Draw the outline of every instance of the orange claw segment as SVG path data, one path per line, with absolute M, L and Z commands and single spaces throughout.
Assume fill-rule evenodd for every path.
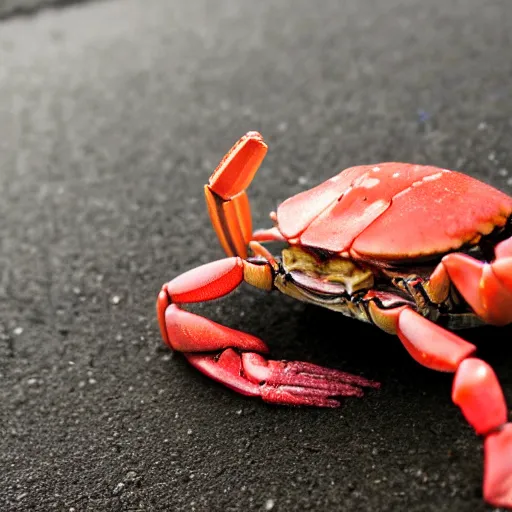
M 476 347 L 453 333 L 428 320 L 411 309 L 407 308 L 400 313 L 397 328 L 397 334 L 406 349 L 415 360 L 424 366 L 439 371 L 454 372 L 462 361 L 475 351 Z
M 225 202 L 221 205 L 224 215 L 224 233 L 230 244 L 231 250 L 234 250 L 236 255 L 245 259 L 247 256 L 247 243 L 245 239 L 245 234 L 251 227 L 250 213 L 244 206 L 243 199 L 240 198 L 246 197 L 244 192 L 244 196 L 236 196 L 233 200 Z M 249 221 L 247 218 L 239 217 L 240 212 L 244 215 L 249 214 Z
M 483 492 L 485 500 L 495 507 L 512 508 L 512 423 L 507 423 L 500 431 L 491 434 L 484 440 L 484 471 Z
M 213 227 L 224 250 L 228 256 L 239 256 L 243 258 L 247 258 L 247 246 L 252 237 L 252 221 L 249 202 L 245 189 L 248 187 L 266 154 L 267 147 L 259 133 L 255 132 L 249 132 L 236 143 L 223 159 L 210 178 L 209 183 L 204 189 L 208 209 Z
M 167 290 L 172 302 L 179 303 L 189 303 L 207 301 L 213 299 L 219 298 L 233 291 L 243 281 L 243 260 L 238 257 L 232 257 L 219 260 L 205 264 L 182 274 L 171 281 L 167 284 Z
M 204 189 L 207 206 L 212 225 L 225 252 L 229 256 L 239 256 L 243 258 L 247 258 L 247 245 L 252 237 L 252 221 L 249 201 L 246 193 L 242 192 L 231 200 L 225 201 L 210 190 L 206 185 Z
M 464 416 L 468 422 L 475 430 L 477 434 L 484 435 L 504 424 L 507 419 L 507 408 L 501 387 L 493 370 L 488 364 L 478 358 L 468 358 L 462 362 L 457 370 L 453 383 L 452 396 L 453 402 L 460 407 Z
M 261 135 L 257 132 L 247 132 L 231 149 L 225 156 L 212 175 L 209 182 L 210 187 L 214 192 L 225 200 L 229 200 L 247 188 L 266 155 L 267 147 Z
M 276 262 L 272 260 L 268 260 L 270 264 L 255 264 L 244 260 L 244 281 L 249 284 L 257 288 L 269 291 L 273 290 L 274 276 L 271 266 L 272 262 Z M 272 258 L 271 254 L 269 258 Z
M 214 194 L 211 191 L 207 185 L 204 188 L 206 202 L 211 222 L 220 243 L 227 256 L 236 256 L 236 250 L 234 245 L 231 240 L 229 229 L 226 222 L 223 206 L 223 201 Z
M 236 212 L 238 221 L 242 234 L 242 239 L 244 243 L 244 248 L 251 241 L 252 237 L 252 219 L 250 205 L 247 194 L 245 190 L 232 199 Z
M 204 317 L 182 310 L 177 306 L 173 304 L 167 307 L 165 314 L 165 324 L 170 346 L 176 351 L 185 352 L 212 352 L 231 347 L 243 350 L 261 352 L 269 352 L 266 344 L 258 338 L 249 334 L 226 327 Z

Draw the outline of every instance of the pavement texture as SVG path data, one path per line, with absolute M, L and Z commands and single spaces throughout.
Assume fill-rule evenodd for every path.
M 267 340 L 276 358 L 303 359 L 380 380 L 382 387 L 335 410 L 278 407 L 240 396 L 198 374 L 161 344 L 153 304 L 162 283 L 186 270 L 222 256 L 203 203 L 202 186 L 226 150 L 247 130 L 260 130 L 270 146 L 269 154 L 250 189 L 255 226 L 269 226 L 268 214 L 280 201 L 353 165 L 391 160 L 424 163 L 462 170 L 512 194 L 512 96 L 512 11 L 510 1 L 445 0 L 321 1 L 240 2 L 111 0 L 40 10 L 53 3 L 11 2 L 0 25 L 0 500 L 1 511 L 428 511 L 489 511 L 481 497 L 482 445 L 450 400 L 451 376 L 426 370 L 411 360 L 397 339 L 339 315 L 245 286 L 224 300 L 194 306 L 194 311 Z M 512 329 L 487 327 L 463 333 L 497 371 L 508 399 L 512 404 Z M 22 4 L 31 4 L 32 16 L 18 16 Z

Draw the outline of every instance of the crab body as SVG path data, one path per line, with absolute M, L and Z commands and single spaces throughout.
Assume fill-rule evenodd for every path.
M 373 262 L 381 266 L 389 262 L 401 262 L 405 265 L 414 265 L 414 259 L 431 258 L 459 249 L 464 245 L 476 245 L 482 237 L 505 225 L 512 212 L 512 198 L 490 186 L 461 173 L 435 167 L 391 162 L 374 165 L 349 168 L 318 186 L 286 200 L 277 210 L 278 229 L 290 243 L 325 250 L 354 260 Z
M 482 321 L 448 282 L 444 283 L 444 289 L 432 288 L 430 277 L 445 255 L 454 251 L 474 255 L 483 261 L 488 255 L 492 260 L 494 246 L 511 236 L 512 198 L 490 186 L 461 173 L 435 167 L 392 162 L 350 168 L 312 189 L 291 197 L 279 206 L 275 217 L 275 227 L 291 246 L 283 250 L 281 260 L 284 272 L 275 283 L 276 288 L 303 301 L 315 303 L 367 322 L 373 322 L 369 304 L 378 298 L 387 308 L 407 304 L 429 319 L 453 329 L 480 325 Z
M 221 298 L 244 282 L 267 291 L 278 290 L 301 301 L 313 303 L 375 325 L 398 338 L 416 362 L 432 369 L 455 373 L 451 397 L 475 431 L 484 438 L 485 459 L 483 493 L 486 500 L 493 505 L 512 508 L 512 426 L 501 387 L 490 365 L 473 356 L 477 348 L 451 331 L 480 324 L 504 325 L 512 322 L 512 198 L 494 188 L 464 174 L 436 167 L 390 162 L 349 168 L 318 186 L 287 199 L 270 216 L 274 225 L 269 229 L 253 231 L 248 198 L 245 192 L 268 149 L 258 132 L 249 132 L 227 153 L 204 188 L 211 222 L 228 257 L 193 269 L 164 284 L 157 300 L 157 314 L 163 339 L 173 349 L 182 353 L 195 368 L 243 395 L 257 396 L 270 403 L 338 407 L 340 396 L 363 396 L 363 388 L 378 388 L 379 384 L 365 378 L 303 362 L 267 360 L 268 346 L 261 339 L 221 325 L 182 309 L 184 304 Z M 286 244 L 279 256 L 273 256 L 264 244 L 275 240 Z

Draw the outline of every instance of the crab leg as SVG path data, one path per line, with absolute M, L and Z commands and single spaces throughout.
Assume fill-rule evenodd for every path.
M 484 463 L 483 494 L 487 502 L 498 507 L 512 507 L 512 423 L 507 422 L 508 412 L 502 389 L 492 368 L 482 360 L 472 357 L 477 348 L 453 333 L 446 330 L 420 315 L 407 306 L 390 309 L 382 309 L 374 302 L 369 302 L 370 315 L 376 324 L 385 327 L 386 332 L 395 332 L 411 356 L 422 365 L 440 371 L 455 372 L 452 393 L 452 401 L 459 406 L 464 416 L 476 433 L 484 438 Z
M 247 258 L 247 247 L 252 238 L 252 222 L 249 201 L 245 191 L 249 185 L 267 153 L 267 146 L 258 132 L 247 132 L 231 149 L 222 160 L 210 178 L 209 183 L 204 187 L 206 200 L 211 221 L 218 238 L 224 250 L 228 256 L 239 256 L 243 258 Z
M 163 340 L 173 349 L 182 353 L 192 365 L 215 380 L 244 395 L 258 396 L 267 402 L 291 405 L 310 405 L 322 407 L 336 407 L 340 404 L 333 396 L 363 396 L 362 387 L 378 387 L 377 383 L 352 375 L 304 362 L 267 360 L 262 354 L 269 352 L 267 345 L 257 337 L 226 327 L 180 308 L 181 304 L 205 301 L 222 297 L 237 288 L 243 281 L 269 291 L 273 285 L 273 270 L 270 263 L 256 264 L 246 261 L 239 257 L 231 257 L 204 265 L 183 274 L 164 285 L 157 298 L 157 314 Z
M 512 322 L 512 238 L 499 243 L 495 249 L 495 260 L 491 263 L 484 263 L 467 255 L 460 253 L 452 253 L 444 257 L 441 263 L 452 282 L 477 315 L 489 324 L 498 325 L 505 325 Z

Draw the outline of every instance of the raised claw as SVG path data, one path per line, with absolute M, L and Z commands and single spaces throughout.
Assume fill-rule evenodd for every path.
M 204 189 L 206 201 L 211 221 L 221 245 L 228 256 L 236 256 L 247 257 L 247 246 L 252 238 L 252 223 L 249 200 L 245 191 L 253 179 L 267 152 L 267 146 L 259 132 L 249 132 L 235 144 L 218 165 Z

